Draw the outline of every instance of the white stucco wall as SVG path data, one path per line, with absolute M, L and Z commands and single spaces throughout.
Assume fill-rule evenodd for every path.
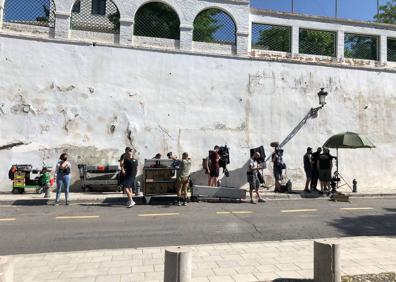
M 316 94 L 322 86 L 329 92 L 328 104 L 316 120 L 312 120 L 285 148 L 285 158 L 296 185 L 301 186 L 303 181 L 302 158 L 307 146 L 318 147 L 331 135 L 348 130 L 367 134 L 378 147 L 372 150 L 341 151 L 340 158 L 341 171 L 348 180 L 358 179 L 360 187 L 389 187 L 395 185 L 394 170 L 396 163 L 396 73 L 376 70 L 365 70 L 229 57 L 133 49 L 114 46 L 103 46 L 28 39 L 0 36 L 0 146 L 17 141 L 22 141 L 30 144 L 0 151 L 0 190 L 11 189 L 6 173 L 12 163 L 32 163 L 37 167 L 44 161 L 54 165 L 62 150 L 68 150 L 74 165 L 80 162 L 96 164 L 115 163 L 124 147 L 132 144 L 138 151 L 139 160 L 170 151 L 180 154 L 186 150 L 192 155 L 195 171 L 200 170 L 202 159 L 213 146 L 227 144 L 231 149 L 231 177 L 222 183 L 232 187 L 246 184 L 244 165 L 248 159 L 249 148 L 263 144 L 269 154 L 271 141 L 282 140 L 311 108 L 318 103 Z M 196 172 L 193 177 L 204 184 L 206 180 L 202 172 Z M 113 134 L 110 129 L 113 124 L 115 128 Z

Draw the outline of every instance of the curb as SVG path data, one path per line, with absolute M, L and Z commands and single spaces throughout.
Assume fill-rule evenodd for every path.
M 76 204 L 96 204 L 115 205 L 122 204 L 126 203 L 127 199 L 125 196 L 121 195 L 120 196 L 106 197 L 99 197 L 88 199 L 74 199 L 71 196 L 71 203 Z M 54 198 L 48 199 L 40 198 L 28 199 L 24 198 L 8 199 L 2 200 L 0 195 L 0 205 L 20 206 L 31 205 L 31 206 L 38 205 L 50 205 L 54 203 Z M 261 196 L 266 199 L 273 200 L 306 200 L 310 199 L 323 200 L 328 200 L 328 197 L 322 197 L 317 195 L 285 194 L 279 194 L 271 195 L 262 194 Z M 347 195 L 351 198 L 396 198 L 396 193 L 374 193 L 372 194 L 352 193 Z M 143 196 L 134 197 L 134 201 L 140 204 L 145 203 Z

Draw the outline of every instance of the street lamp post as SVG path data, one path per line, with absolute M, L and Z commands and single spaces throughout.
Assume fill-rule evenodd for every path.
M 301 129 L 307 122 L 310 119 L 316 118 L 318 115 L 319 110 L 321 110 L 326 104 L 326 98 L 328 94 L 328 93 L 324 91 L 326 89 L 322 88 L 321 89 L 317 94 L 319 99 L 319 106 L 311 109 L 299 123 L 290 133 L 279 145 L 279 149 L 285 146 Z M 267 161 L 269 158 L 268 156 Z

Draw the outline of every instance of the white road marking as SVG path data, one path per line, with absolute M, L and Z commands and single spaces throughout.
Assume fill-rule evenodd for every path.
M 0 222 L 5 222 L 16 221 L 16 218 L 0 218 Z
M 340 210 L 352 211 L 359 210 L 373 210 L 373 208 L 369 207 L 363 207 L 359 208 L 340 208 Z
M 152 214 L 140 214 L 137 216 L 142 217 L 150 217 L 165 216 L 176 216 L 180 214 L 178 213 L 154 213 Z
M 307 212 L 314 212 L 318 210 L 316 209 L 297 209 L 293 210 L 281 210 L 281 213 L 292 213 Z
M 98 216 L 60 216 L 56 217 L 56 219 L 95 219 L 100 217 Z

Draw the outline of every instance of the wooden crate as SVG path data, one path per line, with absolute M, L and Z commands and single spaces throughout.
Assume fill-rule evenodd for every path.
M 146 180 L 144 190 L 145 188 L 145 195 L 152 195 L 169 194 L 173 194 L 177 193 L 177 181 L 175 180 L 173 181 L 168 181 L 166 182 L 162 181 L 155 182 L 157 181 L 147 181 Z
M 145 173 L 145 177 L 146 179 L 165 180 L 171 179 L 173 176 L 174 175 L 173 170 L 146 170 Z

